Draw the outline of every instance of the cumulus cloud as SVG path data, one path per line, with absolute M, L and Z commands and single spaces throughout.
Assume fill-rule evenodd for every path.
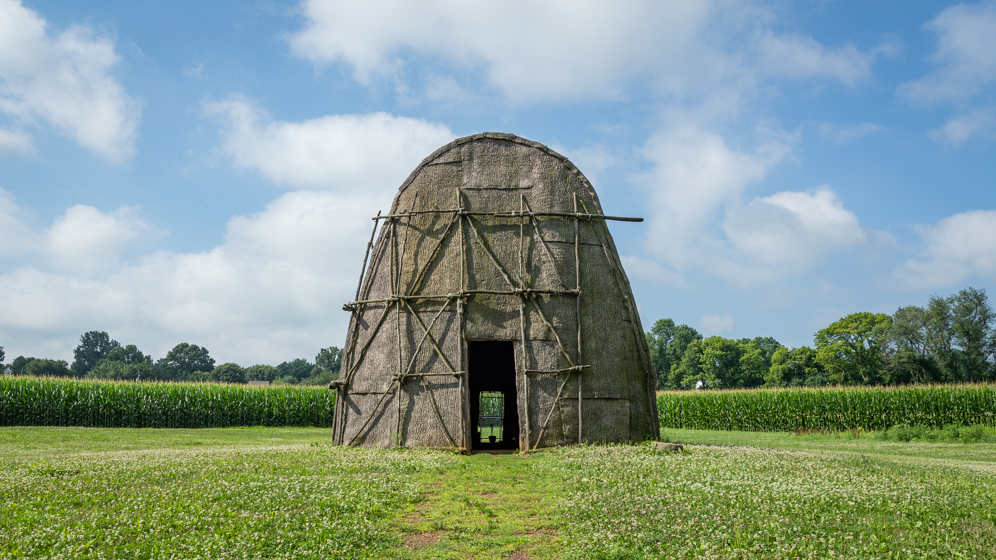
M 563 0 L 468 3 L 451 0 L 434 0 L 417 3 L 387 0 L 347 3 L 325 0 L 305 0 L 301 6 L 306 25 L 289 37 L 293 52 L 318 64 L 341 63 L 351 70 L 355 79 L 369 85 L 382 78 L 407 84 L 406 69 L 408 56 L 429 56 L 463 72 L 470 71 L 509 100 L 524 101 L 590 98 L 625 98 L 626 86 L 643 79 L 675 97 L 717 91 L 718 85 L 750 84 L 753 75 L 831 79 L 851 87 L 867 78 L 875 53 L 862 53 L 852 45 L 830 50 L 809 37 L 753 31 L 765 27 L 771 15 L 751 1 L 703 2 L 640 0 L 627 3 L 625 8 L 602 2 L 568 2 Z M 436 75 L 426 84 L 427 96 L 448 98 L 465 93 L 463 85 Z M 760 60 L 756 68 L 744 60 Z M 744 50 L 755 56 L 743 57 Z
M 928 133 L 929 137 L 937 142 L 947 143 L 958 148 L 972 137 L 991 132 L 996 124 L 996 115 L 992 109 L 986 108 L 970 110 L 966 113 L 952 118 L 943 126 Z
M 921 289 L 953 286 L 971 276 L 976 276 L 991 280 L 996 279 L 996 210 L 978 210 L 956 214 L 943 219 L 933 225 L 921 227 L 920 231 L 923 241 L 923 248 L 918 258 L 906 261 L 896 272 L 896 276 L 909 288 Z
M 797 34 L 789 34 L 777 35 L 771 32 L 765 32 L 761 37 L 757 45 L 761 69 L 769 75 L 790 77 L 799 79 L 814 78 L 827 79 L 837 81 L 847 87 L 852 88 L 870 79 L 872 63 L 880 52 L 892 52 L 886 44 L 871 52 L 862 52 L 851 43 L 835 50 L 829 49 L 811 37 Z
M 289 40 L 296 53 L 317 63 L 344 62 L 351 68 L 356 79 L 366 84 L 381 76 L 396 76 L 404 69 L 403 51 L 413 51 L 441 58 L 464 68 L 479 68 L 488 82 L 509 97 L 518 99 L 608 96 L 619 94 L 619 83 L 641 73 L 645 67 L 671 63 L 682 64 L 682 56 L 673 56 L 676 50 L 690 56 L 691 39 L 714 8 L 707 3 L 637 1 L 629 4 L 625 10 L 609 4 L 555 1 L 543 2 L 463 3 L 452 0 L 434 0 L 417 4 L 387 0 L 349 4 L 319 0 L 307 0 L 301 5 L 307 24 Z
M 924 105 L 943 103 L 954 105 L 956 112 L 943 126 L 927 133 L 931 139 L 957 147 L 976 136 L 991 136 L 996 128 L 996 121 L 991 103 L 992 86 L 996 79 L 996 1 L 991 0 L 973 5 L 961 4 L 948 8 L 924 27 L 937 36 L 937 48 L 930 58 L 932 69 L 922 78 L 902 84 L 897 93 L 911 102 Z
M 665 134 L 657 135 L 649 140 L 642 151 L 652 163 L 654 171 L 641 179 L 652 198 L 648 250 L 673 266 L 682 267 L 700 261 L 703 246 L 714 245 L 719 241 L 711 238 L 706 227 L 713 224 L 721 211 L 740 200 L 746 186 L 761 179 L 770 168 L 785 158 L 791 151 L 789 144 L 782 139 L 772 138 L 761 143 L 751 151 L 743 151 L 732 148 L 717 134 L 692 126 L 686 126 Z
M 57 34 L 50 34 L 45 20 L 18 0 L 0 0 L 0 112 L 25 126 L 40 121 L 48 124 L 61 134 L 72 139 L 85 148 L 115 162 L 127 160 L 133 154 L 140 112 L 138 103 L 125 93 L 123 86 L 112 74 L 112 69 L 119 61 L 112 41 L 85 25 L 74 25 Z M 9 131 L 0 135 L 0 149 L 12 143 L 24 152 L 30 139 L 25 132 L 13 133 Z
M 773 167 L 791 156 L 793 137 L 771 133 L 749 150 L 733 148 L 719 135 L 699 128 L 686 127 L 652 138 L 644 147 L 644 155 L 651 161 L 652 171 L 638 179 L 648 194 L 648 215 L 647 256 L 657 263 L 636 262 L 637 277 L 651 279 L 655 274 L 668 283 L 675 284 L 691 269 L 703 270 L 739 284 L 748 284 L 781 276 L 808 272 L 832 252 L 857 248 L 887 236 L 879 232 L 867 232 L 828 186 L 808 191 L 786 191 L 763 197 L 748 198 L 748 188 L 762 180 Z
M 926 25 L 926 29 L 936 34 L 938 39 L 937 48 L 931 59 L 933 70 L 921 79 L 901 84 L 899 93 L 912 101 L 927 103 L 965 99 L 981 92 L 983 88 L 996 80 L 996 2 L 987 1 L 974 5 L 960 4 L 947 9 Z
M 12 193 L 0 188 L 0 257 L 7 257 L 19 255 L 29 252 L 34 248 L 37 242 L 36 237 L 24 221 L 27 212 L 17 204 L 15 198 Z
M 351 299 L 371 224 L 365 209 L 328 191 L 296 191 L 282 195 L 257 214 L 233 217 L 227 224 L 224 242 L 208 251 L 191 253 L 155 252 L 136 262 L 110 270 L 100 277 L 89 277 L 73 272 L 51 272 L 28 266 L 0 276 L 0 334 L 13 346 L 63 336 L 67 349 L 78 334 L 97 327 L 160 356 L 177 343 L 185 341 L 207 346 L 215 357 L 223 361 L 276 363 L 296 357 L 309 357 L 321 347 L 339 345 L 347 315 L 340 310 L 341 304 Z M 81 214 L 92 223 L 91 211 L 75 207 L 59 223 L 73 221 Z
M 94 207 L 85 205 L 74 205 L 58 218 L 47 232 L 45 243 L 45 251 L 51 260 L 59 267 L 72 269 L 84 273 L 100 270 L 117 263 L 120 254 L 123 249 L 142 235 L 153 230 L 152 226 L 140 216 L 137 207 L 123 207 L 110 213 L 104 213 Z
M 63 337 L 66 349 L 79 334 L 97 327 L 159 356 L 183 341 L 205 345 L 218 360 L 244 363 L 273 363 L 314 354 L 321 347 L 341 344 L 348 316 L 340 306 L 353 298 L 373 215 L 378 208 L 387 209 L 391 196 L 421 159 L 454 137 L 448 128 L 424 121 L 382 114 L 334 116 L 299 122 L 273 121 L 245 100 L 231 100 L 210 105 L 207 112 L 222 120 L 223 152 L 239 167 L 250 169 L 280 184 L 321 188 L 291 191 L 275 199 L 257 213 L 232 217 L 227 223 L 224 241 L 207 251 L 185 253 L 160 251 L 121 264 L 117 257 L 128 243 L 156 232 L 132 207 L 106 213 L 81 205 L 70 208 L 48 230 L 35 234 L 37 252 L 50 267 L 26 266 L 0 276 L 0 337 L 10 342 L 9 348 Z M 0 228 L 23 228 L 11 196 L 0 196 Z
M 669 270 L 656 261 L 635 255 L 621 255 L 620 259 L 628 276 L 634 278 L 650 282 L 679 287 L 687 287 L 688 284 L 683 276 L 679 273 L 673 270 Z
M 723 227 L 729 239 L 737 250 L 766 265 L 784 266 L 794 270 L 802 270 L 830 251 L 857 246 L 866 242 L 868 236 L 853 213 L 845 209 L 832 190 L 824 186 L 813 191 L 805 192 L 784 191 L 768 197 L 755 198 L 746 206 L 731 210 L 726 217 Z
M 15 152 L 23 154 L 29 154 L 34 152 L 31 136 L 22 132 L 0 128 L 0 153 L 7 152 Z
M 397 188 L 422 159 L 456 137 L 448 127 L 420 119 L 395 116 L 381 112 L 368 114 L 327 116 L 298 122 L 274 121 L 251 102 L 239 97 L 206 105 L 206 112 L 222 121 L 222 150 L 237 167 L 252 169 L 276 183 L 290 186 L 336 190 L 341 193 L 373 191 L 383 193 Z
M 724 332 L 732 331 L 734 326 L 734 321 L 730 313 L 710 315 L 702 316 L 699 320 L 699 325 L 702 331 L 708 334 L 717 335 Z

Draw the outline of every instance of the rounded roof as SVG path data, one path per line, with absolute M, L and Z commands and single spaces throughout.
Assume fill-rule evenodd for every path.
M 533 148 L 558 160 L 573 174 L 580 180 L 594 200 L 599 200 L 591 183 L 577 167 L 566 157 L 543 144 L 508 133 L 490 132 L 484 132 L 459 138 L 439 148 L 423 160 L 412 172 L 399 189 L 399 194 L 407 188 L 424 168 L 447 152 L 461 145 L 482 140 L 500 140 L 515 143 Z

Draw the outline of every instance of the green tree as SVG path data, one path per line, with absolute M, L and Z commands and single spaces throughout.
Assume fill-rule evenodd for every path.
M 674 338 L 675 323 L 671 318 L 658 319 L 649 332 L 645 333 L 650 355 L 651 364 L 657 378 L 660 388 L 668 385 L 667 378 L 671 368 L 667 350 Z
M 5 358 L 4 347 L 0 346 L 0 373 L 4 373 L 4 365 L 3 363 Z
M 132 380 L 137 381 L 154 377 L 154 367 L 151 362 L 144 361 L 129 363 L 122 361 L 106 358 L 99 361 L 96 366 L 87 373 L 86 377 L 96 379 Z
M 119 346 L 111 350 L 108 354 L 107 359 L 121 362 L 127 364 L 148 363 L 152 363 L 152 357 L 143 353 L 134 345 L 128 345 L 123 347 Z
M 32 359 L 25 365 L 24 372 L 26 375 L 39 376 L 68 377 L 74 373 L 70 370 L 68 362 L 64 360 L 38 359 Z
M 747 388 L 760 386 L 763 382 L 767 370 L 762 350 L 749 340 L 745 342 L 716 336 L 704 339 L 701 343 L 700 364 L 700 379 L 709 387 L 734 388 Z
M 342 350 L 335 346 L 320 349 L 315 361 L 315 367 L 324 372 L 325 376 L 329 378 L 329 381 L 337 379 L 341 368 L 341 362 L 343 355 Z
M 692 340 L 686 347 L 681 360 L 677 363 L 672 365 L 668 380 L 668 386 L 672 388 L 682 388 L 689 389 L 694 388 L 699 381 L 705 381 L 703 375 L 701 364 L 702 346 L 702 340 Z
M 734 380 L 735 382 L 734 387 L 743 388 L 752 388 L 761 386 L 764 381 L 764 376 L 768 369 L 764 349 L 760 348 L 753 342 L 745 344 L 740 342 L 740 356 L 738 366 Z
M 740 339 L 740 344 L 752 345 L 759 350 L 763 358 L 765 371 L 772 366 L 772 356 L 779 348 L 783 348 L 782 344 L 772 337 L 756 337 L 753 339 Z
M 700 364 L 701 378 L 708 386 L 727 388 L 736 386 L 735 380 L 738 376 L 738 371 L 741 354 L 741 346 L 737 341 L 718 336 L 713 336 L 703 340 L 701 344 Z
M 292 362 L 284 362 L 276 366 L 284 377 L 288 376 L 292 377 L 298 382 L 310 376 L 315 364 L 312 363 L 305 359 L 300 358 L 290 361 Z
M 224 383 L 243 384 L 247 382 L 247 378 L 245 369 L 234 363 L 224 363 L 214 368 L 212 373 L 216 381 Z
M 650 332 L 646 333 L 647 342 L 649 347 L 652 366 L 661 386 L 665 388 L 679 388 L 671 380 L 671 370 L 680 365 L 689 344 L 696 340 L 702 341 L 702 336 L 693 328 L 684 324 L 676 325 L 671 318 L 657 320 Z
M 212 382 L 216 382 L 217 380 L 214 375 L 214 371 L 201 371 L 200 370 L 189 373 L 184 381 L 202 383 Z
M 782 346 L 772 354 L 771 365 L 764 377 L 765 387 L 800 386 L 821 386 L 827 384 L 827 377 L 822 365 L 817 359 L 817 354 L 815 350 L 806 346 L 790 349 Z
M 193 373 L 198 372 L 210 373 L 214 368 L 215 360 L 209 356 L 208 349 L 186 343 L 180 343 L 167 353 L 167 355 L 156 363 L 156 372 L 161 379 L 182 381 L 187 380 L 193 380 Z
M 879 381 L 881 372 L 883 347 L 886 340 L 892 319 L 889 315 L 866 312 L 858 312 L 846 316 L 817 332 L 814 337 L 818 360 L 823 364 L 827 371 L 830 381 L 840 384 L 871 384 Z
M 72 371 L 79 377 L 83 377 L 102 359 L 108 356 L 109 352 L 120 345 L 116 340 L 110 339 L 108 333 L 101 331 L 89 331 L 80 336 L 80 344 L 74 349 L 74 361 L 72 365 Z
M 932 351 L 932 324 L 936 319 L 927 308 L 912 305 L 897 309 L 888 332 L 886 349 L 887 363 L 883 379 L 887 384 L 922 383 L 938 380 L 940 376 L 940 367 Z
M 29 363 L 36 359 L 32 357 L 17 356 L 8 367 L 8 371 L 13 375 L 26 375 L 26 368 Z
M 86 375 L 87 378 L 126 380 L 138 381 L 155 377 L 155 370 L 151 356 L 145 355 L 134 345 L 118 346 L 110 350 L 107 356 L 99 361 Z
M 970 382 L 982 381 L 990 378 L 991 370 L 990 354 L 992 347 L 992 330 L 995 313 L 989 304 L 985 289 L 979 290 L 969 287 L 948 298 L 951 309 L 951 328 L 955 344 L 959 347 L 960 353 L 958 362 L 962 380 Z
M 281 374 L 280 370 L 273 366 L 258 364 L 245 369 L 246 373 L 247 381 L 268 381 L 272 382 Z

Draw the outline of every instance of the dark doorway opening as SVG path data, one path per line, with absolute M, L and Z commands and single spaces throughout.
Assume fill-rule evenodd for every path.
M 515 378 L 516 374 L 513 341 L 468 341 L 468 358 L 470 401 L 472 428 L 472 450 L 502 450 L 517 449 L 519 445 L 519 424 Z

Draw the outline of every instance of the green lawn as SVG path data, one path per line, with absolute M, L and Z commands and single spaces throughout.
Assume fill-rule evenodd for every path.
M 906 443 L 883 442 L 871 437 L 665 430 L 669 440 L 687 443 L 685 454 L 656 455 L 646 446 L 588 446 L 521 455 L 461 455 L 432 451 L 374 451 L 329 446 L 327 430 L 283 428 L 175 430 L 129 429 L 0 428 L 0 558 L 645 558 L 992 558 L 996 543 L 996 444 Z

